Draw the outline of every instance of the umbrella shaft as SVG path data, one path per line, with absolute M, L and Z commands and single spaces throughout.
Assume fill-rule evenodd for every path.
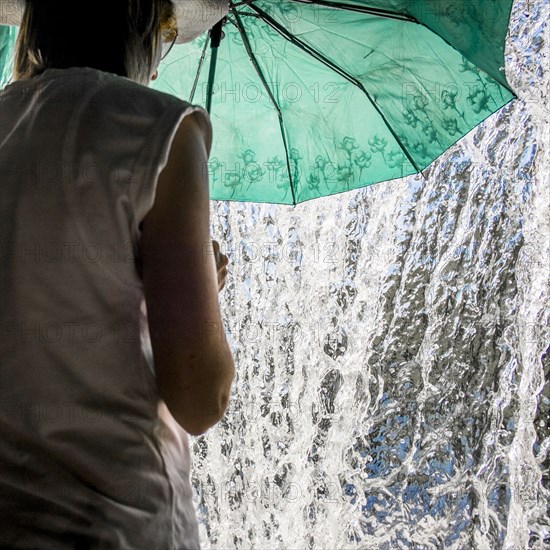
M 211 107 L 212 91 L 214 79 L 216 65 L 217 55 L 217 47 L 213 48 L 209 70 L 209 74 L 207 86 L 207 103 L 206 107 L 209 115 L 211 111 Z
M 207 88 L 207 103 L 206 107 L 209 114 L 211 110 L 211 99 L 215 72 L 218 48 L 222 37 L 222 27 L 225 22 L 225 17 L 213 26 L 210 32 L 211 40 L 211 47 L 212 51 Z

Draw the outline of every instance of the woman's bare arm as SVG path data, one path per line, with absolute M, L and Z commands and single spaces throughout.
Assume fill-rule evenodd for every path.
M 178 423 L 192 435 L 200 435 L 221 419 L 228 405 L 231 385 L 235 370 L 233 357 L 225 336 L 218 299 L 218 275 L 209 228 L 209 189 L 207 164 L 211 143 L 210 129 L 200 114 L 195 112 L 185 116 L 173 140 L 167 164 L 159 177 L 154 205 L 143 220 L 142 245 L 142 270 L 152 348 L 159 394 Z

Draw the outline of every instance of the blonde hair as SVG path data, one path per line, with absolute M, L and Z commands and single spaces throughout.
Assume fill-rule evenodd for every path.
M 14 80 L 31 78 L 50 68 L 66 68 L 74 66 L 89 67 L 123 76 L 145 85 L 149 82 L 161 49 L 161 41 L 173 39 L 177 26 L 173 3 L 169 0 L 100 0 L 79 4 L 78 11 L 80 18 L 75 20 L 74 0 L 27 0 L 15 47 Z

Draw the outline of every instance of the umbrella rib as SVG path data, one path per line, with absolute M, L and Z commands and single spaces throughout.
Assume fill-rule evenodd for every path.
M 290 0 L 294 2 L 308 4 L 313 4 L 325 7 L 333 8 L 375 15 L 380 17 L 384 17 L 399 20 L 420 23 L 415 17 L 384 9 L 379 8 L 375 8 L 359 5 L 355 5 L 339 2 L 334 2 L 323 0 Z
M 324 56 L 314 48 L 296 37 L 265 12 L 252 3 L 248 6 L 257 12 L 264 21 L 283 37 L 305 52 L 324 64 L 328 67 L 359 88 L 367 97 L 386 125 L 389 131 L 400 146 L 407 158 L 419 173 L 421 169 L 408 151 L 389 123 L 385 115 L 384 115 L 362 83 L 353 76 Z
M 205 42 L 202 54 L 200 59 L 192 89 L 190 95 L 188 102 L 192 103 L 199 77 L 202 70 L 202 66 L 204 61 L 207 48 L 210 41 L 210 35 L 209 32 Z
M 236 22 L 232 21 L 228 16 L 228 18 L 236 27 L 240 34 L 249 57 L 259 77 L 267 92 L 269 97 L 273 104 L 278 114 L 279 123 L 281 128 L 281 133 L 286 154 L 287 167 L 288 171 L 293 202 L 296 205 L 296 200 L 292 177 L 292 173 L 289 161 L 288 147 L 286 142 L 282 117 L 282 113 L 276 101 L 271 92 L 255 56 L 251 48 L 243 26 L 237 13 L 233 12 Z
M 256 0 L 243 0 L 239 2 L 234 2 L 230 3 L 230 9 L 233 13 L 233 9 L 242 5 L 248 5 L 254 1 Z
M 329 7 L 362 13 L 370 14 L 382 17 L 419 23 L 419 22 L 415 17 L 390 10 L 350 4 L 339 2 L 335 2 L 323 0 L 290 0 L 298 3 L 313 4 L 325 7 Z M 246 5 L 250 7 L 256 0 L 244 0 L 242 1 L 231 4 L 232 8 Z

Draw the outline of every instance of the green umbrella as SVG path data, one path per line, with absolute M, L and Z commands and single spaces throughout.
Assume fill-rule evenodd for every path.
M 150 86 L 208 108 L 214 129 L 214 141 L 208 165 L 212 199 L 295 204 L 420 172 L 475 126 L 516 97 L 504 74 L 504 47 L 513 0 L 358 0 L 345 2 L 282 0 L 250 0 L 232 2 L 228 16 L 192 42 L 175 45 L 159 69 L 159 78 Z

